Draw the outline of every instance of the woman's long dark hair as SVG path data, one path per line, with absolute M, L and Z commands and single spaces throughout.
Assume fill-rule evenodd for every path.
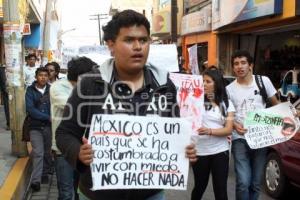
M 211 77 L 214 82 L 214 93 L 213 95 L 214 101 L 219 107 L 223 116 L 226 116 L 227 114 L 226 110 L 227 110 L 229 104 L 228 99 L 228 97 L 225 86 L 225 82 L 223 76 L 223 75 L 220 70 L 215 67 L 213 67 L 205 70 L 202 74 L 203 76 L 206 75 L 210 77 Z M 205 93 L 204 100 L 205 108 L 206 110 L 210 110 L 212 107 L 212 106 L 206 94 Z M 226 107 L 224 107 L 224 105 L 225 104 Z M 224 104 L 223 103 L 221 102 L 224 102 Z

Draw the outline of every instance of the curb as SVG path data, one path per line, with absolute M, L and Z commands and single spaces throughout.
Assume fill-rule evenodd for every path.
M 29 173 L 30 167 L 30 161 L 29 157 L 24 157 L 26 158 L 19 158 L 13 166 L 8 175 L 5 181 L 0 189 L 0 199 L 3 200 L 19 200 L 23 198 L 28 184 L 30 179 L 30 174 L 32 173 Z

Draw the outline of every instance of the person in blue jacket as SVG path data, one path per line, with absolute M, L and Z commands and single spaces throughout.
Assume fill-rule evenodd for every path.
M 31 118 L 30 129 L 30 140 L 32 147 L 32 154 L 33 168 L 31 182 L 31 187 L 33 191 L 39 191 L 41 182 L 46 184 L 48 181 L 48 173 L 50 172 L 52 159 L 51 158 L 51 129 L 50 106 L 50 97 L 49 93 L 50 85 L 48 84 L 49 76 L 49 72 L 47 68 L 43 67 L 36 69 L 35 75 L 36 81 L 33 82 L 32 85 L 27 88 L 26 93 L 25 99 L 26 103 L 26 111 Z

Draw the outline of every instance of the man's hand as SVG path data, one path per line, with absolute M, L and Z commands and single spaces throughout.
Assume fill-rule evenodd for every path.
M 186 147 L 186 151 L 185 151 L 186 153 L 186 157 L 189 159 L 190 163 L 191 161 L 192 163 L 197 161 L 197 158 L 195 146 L 194 144 L 191 144 Z
M 80 151 L 78 157 L 81 162 L 86 165 L 89 166 L 93 160 L 93 153 L 92 146 L 86 142 L 88 142 L 88 141 L 84 136 L 82 139 L 83 144 L 80 147 Z
M 247 131 L 248 130 L 244 128 L 243 125 L 237 122 L 234 122 L 234 129 L 236 130 L 239 135 L 244 135 Z

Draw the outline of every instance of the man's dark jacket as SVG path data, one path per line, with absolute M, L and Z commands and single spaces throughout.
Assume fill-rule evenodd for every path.
M 27 88 L 25 97 L 26 107 L 26 112 L 30 115 L 31 119 L 30 128 L 31 129 L 39 130 L 44 128 L 45 126 L 49 126 L 51 125 L 50 120 L 50 94 L 49 96 L 50 85 L 46 83 L 46 88 L 44 94 L 37 90 L 36 86 L 36 82 L 33 82 L 33 84 Z

